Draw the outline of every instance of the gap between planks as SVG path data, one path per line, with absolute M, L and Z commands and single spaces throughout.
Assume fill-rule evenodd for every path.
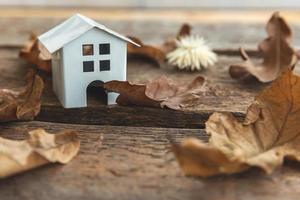
M 240 56 L 240 50 L 236 48 L 232 49 L 228 48 L 222 48 L 224 49 L 218 48 L 214 48 L 216 49 L 211 49 L 220 56 Z M 25 46 L 23 45 L 18 44 L 14 44 L 8 43 L 10 44 L 0 44 L 0 49 L 5 49 L 15 51 L 15 50 L 19 50 Z M 255 49 L 245 49 L 245 50 L 249 56 L 254 57 L 262 57 L 262 53 Z

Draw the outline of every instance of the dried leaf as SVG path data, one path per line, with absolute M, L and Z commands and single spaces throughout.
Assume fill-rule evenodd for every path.
M 298 59 L 297 53 L 290 45 L 291 40 L 292 36 L 292 32 L 290 28 L 284 19 L 277 12 L 272 15 L 266 27 L 268 37 L 261 42 L 258 47 L 263 56 L 264 61 L 260 64 L 254 64 L 250 59 L 244 49 L 240 50 L 241 55 L 245 62 L 239 64 L 235 64 L 230 67 L 229 72 L 232 78 L 238 79 L 243 81 L 247 81 L 256 78 L 262 82 L 268 82 L 272 81 L 278 77 L 281 73 L 287 69 L 293 69 Z
M 160 102 L 154 100 L 147 97 L 145 93 L 146 89 L 146 86 L 144 85 L 132 84 L 127 81 L 111 81 L 104 84 L 104 88 L 110 91 L 112 91 L 122 94 L 117 97 L 117 103 L 121 105 L 134 105 L 141 106 L 158 107 L 160 106 Z
M 41 97 L 44 86 L 43 81 L 40 76 L 36 75 L 34 71 L 30 70 L 27 75 L 27 84 L 25 87 L 24 91 L 20 92 L 15 92 L 11 90 L 4 89 L 0 90 L 0 100 L 1 98 L 0 107 L 0 122 L 14 121 L 21 120 L 32 120 L 39 113 L 41 104 Z
M 56 134 L 50 134 L 41 129 L 37 129 L 29 132 L 29 137 L 27 140 L 17 141 L 6 139 L 0 137 L 0 178 L 7 177 L 19 173 L 44 165 L 48 163 L 54 163 L 56 162 L 64 164 L 70 161 L 73 157 L 77 155 L 80 147 L 80 142 L 77 135 L 75 131 L 66 131 L 60 132 Z
M 37 68 L 47 72 L 51 72 L 51 55 L 43 46 L 37 39 L 38 38 L 34 35 L 31 35 L 29 40 L 25 45 L 20 51 L 20 57 L 24 58 L 27 62 L 36 66 Z
M 127 81 L 111 81 L 104 84 L 104 88 L 110 91 L 116 92 L 120 94 L 117 100 L 117 103 L 123 105 L 135 105 L 139 106 L 160 107 L 166 107 L 177 110 L 183 108 L 193 106 L 197 99 L 201 98 L 201 96 L 208 91 L 208 88 L 204 86 L 205 79 L 201 76 L 196 77 L 191 83 L 182 85 L 177 84 L 163 76 L 150 82 L 145 85 L 132 84 Z
M 192 27 L 188 24 L 186 23 L 182 25 L 177 34 L 175 38 L 171 38 L 164 42 L 161 48 L 162 48 L 165 53 L 166 54 L 167 54 L 172 51 L 176 48 L 176 39 L 180 39 L 182 37 L 190 36 L 191 34 Z
M 127 49 L 128 55 L 132 55 L 136 56 L 145 57 L 153 60 L 159 64 L 159 65 L 163 64 L 166 56 L 165 52 L 159 47 L 143 44 L 138 38 L 130 36 L 127 37 L 131 39 L 131 40 L 140 45 L 140 47 L 138 47 L 132 44 L 127 44 Z
M 229 174 L 241 172 L 252 167 L 260 168 L 269 174 L 276 168 L 282 165 L 284 159 L 300 161 L 300 125 L 299 121 L 300 117 L 300 77 L 293 74 L 290 69 L 272 83 L 270 87 L 266 89 L 256 96 L 255 100 L 248 109 L 244 122 L 240 122 L 230 113 L 214 113 L 206 123 L 206 132 L 211 135 L 208 144 L 193 138 L 184 140 L 181 144 L 173 146 L 174 152 L 185 174 L 204 177 L 219 174 Z
M 166 54 L 175 49 L 176 45 L 175 43 L 175 39 L 181 37 L 181 36 L 185 36 L 190 34 L 191 27 L 187 24 L 183 24 L 175 38 L 170 39 L 165 42 L 161 45 L 154 46 L 154 45 L 143 44 L 141 40 L 135 37 L 129 36 L 130 39 L 137 43 L 141 45 L 141 47 L 138 47 L 134 45 L 130 44 L 126 45 L 128 46 L 127 50 L 129 55 L 139 56 L 148 58 L 156 62 L 158 63 L 156 64 L 162 65 L 164 62 L 166 58 Z

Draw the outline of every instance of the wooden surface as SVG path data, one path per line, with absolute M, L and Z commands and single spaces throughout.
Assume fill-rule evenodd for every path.
M 261 84 L 243 85 L 230 78 L 228 74 L 228 65 L 241 60 L 235 54 L 237 47 L 241 45 L 253 50 L 258 42 L 265 36 L 263 24 L 266 20 L 249 25 L 237 22 L 224 24 L 212 23 L 204 23 L 200 20 L 194 22 L 195 32 L 203 35 L 212 42 L 212 46 L 222 53 L 217 64 L 205 72 L 199 73 L 180 72 L 167 66 L 158 67 L 151 63 L 138 59 L 129 59 L 128 68 L 128 79 L 133 82 L 145 82 L 161 75 L 165 75 L 179 82 L 188 82 L 200 73 L 207 78 L 207 85 L 216 91 L 216 95 L 211 95 L 199 100 L 198 104 L 183 111 L 176 111 L 165 109 L 139 107 L 107 106 L 103 103 L 103 99 L 95 94 L 90 94 L 88 107 L 79 109 L 62 109 L 51 89 L 51 79 L 46 74 L 41 73 L 46 83 L 46 87 L 42 100 L 42 111 L 34 122 L 17 122 L 1 124 L 0 136 L 13 139 L 25 138 L 28 131 L 37 128 L 43 128 L 51 132 L 67 128 L 78 130 L 82 144 L 79 155 L 70 163 L 64 166 L 53 164 L 18 175 L 0 181 L 0 199 L 10 200 L 21 199 L 123 199 L 205 199 L 213 200 L 251 199 L 298 199 L 300 183 L 299 164 L 293 163 L 288 163 L 269 177 L 256 170 L 233 176 L 220 176 L 204 179 L 183 176 L 169 148 L 171 143 L 175 143 L 186 137 L 197 137 L 207 142 L 208 137 L 204 130 L 204 124 L 210 114 L 215 111 L 229 111 L 242 119 L 247 107 L 257 92 L 267 86 Z M 41 17 L 10 17 L 0 15 L 0 24 L 2 28 L 0 32 L 0 88 L 19 89 L 24 83 L 24 76 L 28 65 L 18 58 L 18 50 L 20 46 L 26 39 L 31 31 L 40 32 L 46 30 L 63 18 L 47 16 Z M 111 20 L 105 21 L 108 26 L 126 34 L 133 33 L 141 38 L 146 42 L 161 42 L 167 37 L 175 33 L 181 23 L 175 21 L 141 20 L 135 18 L 117 21 L 115 17 Z M 300 34 L 295 34 L 295 42 L 300 43 Z M 297 23 L 293 23 L 293 29 L 297 31 L 300 27 Z
M 231 200 L 236 199 L 251 200 L 298 199 L 300 194 L 299 164 L 291 163 L 276 171 L 272 176 L 268 176 L 258 171 L 254 170 L 243 174 L 231 176 L 219 176 L 205 179 L 186 177 L 182 175 L 173 155 L 169 150 L 169 143 L 179 142 L 182 138 L 194 136 L 207 141 L 207 137 L 202 130 L 191 129 L 124 127 L 75 125 L 41 122 L 28 122 L 24 123 L 10 123 L 1 126 L 1 136 L 9 138 L 18 139 L 26 137 L 26 131 L 38 128 L 44 128 L 51 132 L 68 128 L 80 131 L 81 147 L 79 155 L 67 165 L 49 165 L 0 181 L 0 197 L 5 200 L 20 199 L 36 200 L 71 199 L 77 200 L 84 199 L 103 199 L 107 200 L 114 199 L 132 200 L 139 199 L 149 200 L 158 199 L 184 199 Z
M 127 107 L 115 105 L 111 106 L 106 106 L 103 98 L 97 99 L 96 95 L 91 94 L 88 108 L 68 109 L 64 109 L 58 101 L 52 90 L 51 78 L 48 75 L 41 73 L 46 83 L 46 88 L 43 95 L 42 108 L 41 113 L 38 115 L 37 120 L 44 121 L 68 123 L 87 124 L 117 125 L 138 126 L 176 127 L 181 128 L 203 128 L 205 122 L 210 114 L 215 111 L 229 111 L 240 117 L 245 112 L 247 107 L 252 100 L 258 88 L 262 88 L 263 84 L 254 86 L 237 84 L 235 80 L 231 79 L 228 74 L 228 67 L 230 63 L 239 61 L 238 57 L 224 57 L 220 56 L 219 63 L 210 69 L 200 74 L 207 77 L 207 85 L 215 91 L 215 95 L 207 95 L 200 99 L 193 107 L 189 107 L 182 111 L 176 111 L 168 109 L 149 108 L 141 107 Z M 201 73 L 182 72 L 166 66 L 159 67 L 152 63 L 148 63 L 143 60 L 133 59 L 128 62 L 128 80 L 134 83 L 144 83 L 154 78 L 164 75 L 178 82 L 189 82 Z M 28 65 L 17 57 L 18 49 L 12 49 L 2 48 L 2 52 L 7 64 L 0 66 L 0 69 L 4 70 L 3 78 L 0 82 L 0 87 L 12 88 L 24 85 L 23 78 Z M 134 113 L 132 116 L 127 113 Z
M 279 8 L 283 8 L 281 7 L 290 8 L 300 7 L 299 1 L 295 0 L 289 0 L 285 1 L 277 0 L 266 0 L 262 1 L 258 0 L 245 0 L 241 1 L 219 0 L 200 0 L 202 1 L 194 0 L 183 1 L 179 0 L 166 0 L 162 1 L 156 0 L 119 0 L 109 1 L 87 0 L 89 1 L 75 0 L 70 1 L 53 0 L 49 1 L 33 0 L 22 1 L 18 0 L 12 0 L 8 1 L 0 1 L 0 5 L 31 6 L 51 6 L 70 7 L 74 6 L 79 7 L 116 7 L 139 8 L 201 8 L 240 8 Z

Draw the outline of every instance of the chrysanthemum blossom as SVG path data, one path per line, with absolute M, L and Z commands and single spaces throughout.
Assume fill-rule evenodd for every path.
M 167 54 L 168 63 L 169 63 L 176 66 L 180 69 L 185 69 L 194 71 L 195 70 L 201 70 L 210 66 L 216 63 L 217 61 L 217 56 L 206 43 L 204 39 L 202 37 L 196 36 L 186 36 L 174 41 L 176 42 L 176 46 L 177 48 L 173 51 Z

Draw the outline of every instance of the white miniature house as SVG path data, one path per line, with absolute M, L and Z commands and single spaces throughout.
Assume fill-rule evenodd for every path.
M 113 80 L 118 80 L 122 81 L 126 80 L 127 48 L 127 42 L 140 46 L 131 40 L 80 14 L 76 14 L 62 23 L 38 37 L 39 40 L 52 55 L 52 69 L 53 89 L 59 100 L 65 108 L 87 107 L 87 88 L 92 82 L 97 81 L 107 82 Z M 118 94 L 108 92 L 107 99 L 108 104 L 114 104 Z

